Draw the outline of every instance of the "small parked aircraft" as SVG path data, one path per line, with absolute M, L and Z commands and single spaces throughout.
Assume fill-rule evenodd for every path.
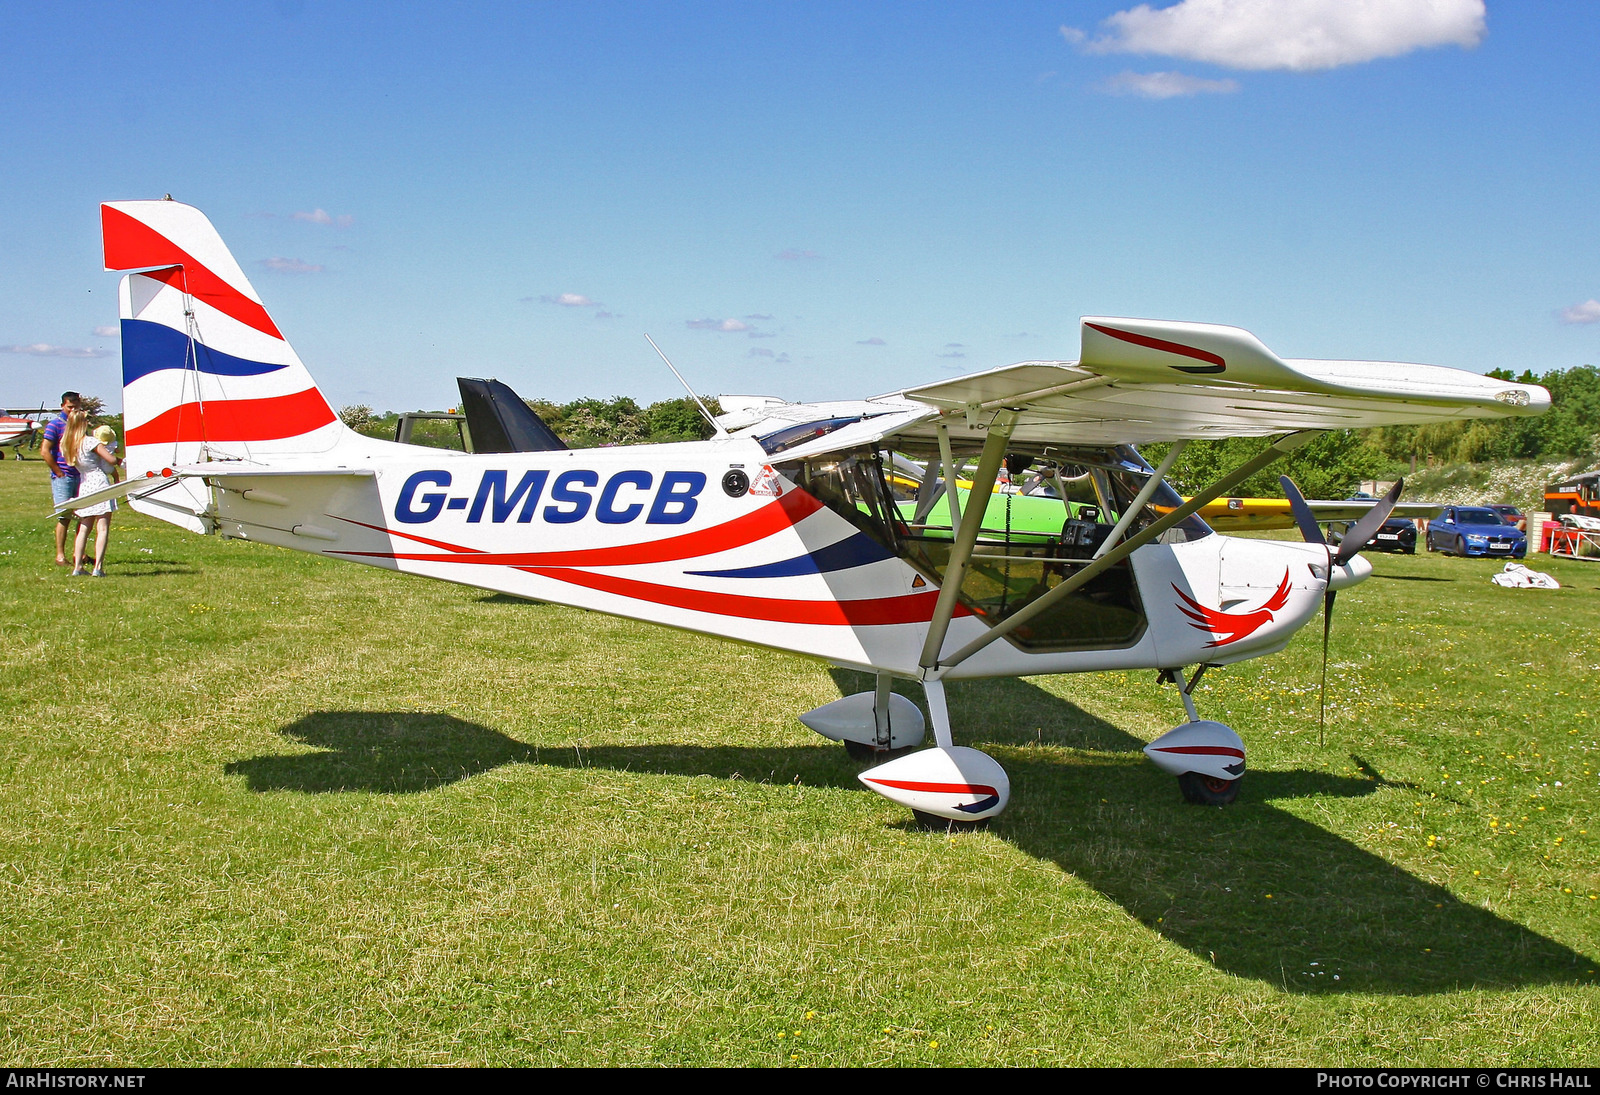
M 963 678 L 1155 668 L 1177 686 L 1189 720 L 1145 748 L 1191 800 L 1222 805 L 1238 795 L 1245 743 L 1227 726 L 1200 718 L 1191 693 L 1205 670 L 1281 650 L 1333 592 L 1364 579 L 1371 566 L 1354 553 L 1395 504 L 1398 487 L 1366 513 L 1339 547 L 1327 544 L 1297 491 L 1289 505 L 1309 543 L 1238 539 L 1214 533 L 1196 512 L 1325 429 L 1541 413 L 1550 403 L 1545 389 L 1422 364 L 1281 359 L 1245 330 L 1217 325 L 1094 317 L 1082 320 L 1079 360 L 1027 362 L 862 400 L 799 404 L 767 399 L 736 400 L 705 442 L 570 451 L 530 426 L 521 443 L 483 454 L 423 449 L 367 438 L 343 426 L 208 220 L 195 208 L 168 200 L 113 202 L 102 207 L 106 268 L 129 272 L 120 283 L 128 482 L 70 502 L 71 507 L 126 493 L 135 508 L 196 532 L 254 541 L 792 651 L 875 674 L 876 689 L 838 699 L 800 717 L 810 727 L 879 762 L 858 777 L 869 788 L 928 817 L 978 823 L 1006 807 L 1010 781 L 993 757 L 954 743 L 944 687 Z M 1186 502 L 1162 478 L 1190 438 L 1273 436 L 1265 449 Z M 988 518 L 1003 467 L 1015 479 L 1032 470 L 1058 484 L 1059 521 L 1018 534 Z M 921 709 L 889 688 L 894 677 L 922 683 L 935 746 L 915 751 L 927 729 Z M 1175 442 L 1155 469 L 1133 447 L 1156 440 Z M 889 484 L 916 467 L 914 490 Z
M 18 409 L 6 408 L 0 410 L 0 447 L 12 448 L 15 459 L 24 459 L 27 451 L 38 448 L 38 432 L 42 421 L 54 416 L 58 411 L 39 408 L 24 408 Z

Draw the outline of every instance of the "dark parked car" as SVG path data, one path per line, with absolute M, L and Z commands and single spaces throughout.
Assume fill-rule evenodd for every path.
M 1415 523 L 1408 518 L 1390 517 L 1363 546 L 1363 550 L 1415 553 L 1417 534 Z M 1328 524 L 1329 538 L 1335 544 L 1341 543 L 1354 521 L 1339 521 Z M 1373 495 L 1359 492 L 1348 497 L 1352 501 L 1378 501 Z
M 1417 534 L 1415 523 L 1411 519 L 1391 517 L 1383 524 L 1369 541 L 1364 545 L 1364 549 L 1391 552 L 1415 553 Z
M 1524 532 L 1508 524 L 1492 509 L 1482 506 L 1456 506 L 1446 508 L 1439 517 L 1430 522 L 1426 539 L 1426 549 L 1466 556 L 1507 556 L 1520 559 L 1526 556 L 1527 540 Z

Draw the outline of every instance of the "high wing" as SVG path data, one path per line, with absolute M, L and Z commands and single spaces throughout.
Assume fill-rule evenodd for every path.
M 1282 359 L 1240 328 L 1205 324 L 1087 317 L 1082 320 L 1082 355 L 1078 362 L 1030 362 L 906 390 L 901 396 L 946 411 L 965 411 L 969 419 L 999 408 L 1022 408 L 1012 437 L 1019 441 L 1131 444 L 1211 437 L 1264 436 L 1291 430 L 1356 428 L 1448 419 L 1540 414 L 1549 406 L 1549 394 L 1539 386 L 1513 384 L 1455 369 L 1409 363 Z
M 942 424 L 953 438 L 981 438 L 990 418 L 1000 410 L 1020 411 L 1011 439 L 1022 444 L 1134 444 L 1214 437 L 1267 436 L 1291 431 L 1344 429 L 1467 418 L 1537 415 L 1549 408 L 1549 394 L 1540 386 L 1505 382 L 1457 369 L 1412 363 L 1281 359 L 1246 330 L 1222 325 L 1086 316 L 1081 325 L 1082 353 L 1078 361 L 1031 361 L 919 386 L 839 409 L 862 420 L 809 443 L 795 455 L 809 456 L 890 436 L 933 439 Z M 745 416 L 758 418 L 746 431 L 758 434 L 795 419 L 797 408 L 766 407 Z

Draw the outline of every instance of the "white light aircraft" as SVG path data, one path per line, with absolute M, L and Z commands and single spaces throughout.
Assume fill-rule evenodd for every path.
M 25 459 L 25 452 L 38 447 L 37 439 L 41 423 L 53 416 L 58 412 L 41 408 L 27 408 L 19 409 L 5 408 L 0 410 L 0 447 L 11 447 L 16 459 Z M 5 455 L 0 452 L 0 459 Z
M 1216 535 L 1195 513 L 1283 454 L 1330 429 L 1541 413 L 1550 403 L 1546 390 L 1441 367 L 1383 362 L 1282 359 L 1237 327 L 1086 317 L 1078 361 L 1031 361 L 857 401 L 797 405 L 768 399 L 731 400 L 711 441 L 604 449 L 459 454 L 368 439 L 343 426 L 210 223 L 195 207 L 160 199 L 102 206 L 106 268 L 129 272 L 120 283 L 128 481 L 70 504 L 126 493 L 136 509 L 197 532 L 254 541 L 792 651 L 876 675 L 876 689 L 836 700 L 800 717 L 809 727 L 878 762 L 858 777 L 869 788 L 927 817 L 976 824 L 1005 809 L 1010 781 L 995 759 L 954 742 L 945 696 L 946 682 L 996 676 L 1155 668 L 1177 685 L 1189 719 L 1144 750 L 1195 801 L 1222 805 L 1238 795 L 1245 744 L 1228 726 L 1199 718 L 1191 693 L 1204 670 L 1279 651 L 1335 591 L 1364 579 L 1372 567 L 1354 553 L 1394 505 L 1398 487 L 1336 547 L 1324 544 L 1313 515 L 1289 488 L 1306 544 Z M 1014 534 L 988 510 L 1007 499 L 992 489 L 1004 465 L 1091 487 L 1095 501 L 1064 504 L 1059 534 Z M 1274 436 L 1266 450 L 1184 502 L 1162 478 L 1190 438 Z M 936 744 L 916 751 L 927 729 L 919 707 L 890 689 L 893 678 L 921 682 Z M 924 471 L 914 493 L 888 481 L 899 457 Z M 1153 470 L 1133 446 L 1154 441 L 1177 442 Z

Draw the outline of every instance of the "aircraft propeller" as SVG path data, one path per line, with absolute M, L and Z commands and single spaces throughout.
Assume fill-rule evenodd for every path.
M 1326 540 L 1314 515 L 1301 492 L 1288 476 L 1281 476 L 1279 481 L 1284 491 L 1296 523 L 1306 542 L 1323 546 L 1328 552 L 1328 586 L 1325 593 L 1319 716 L 1319 746 L 1323 743 L 1326 702 L 1326 676 L 1332 615 L 1336 594 L 1333 584 L 1333 572 L 1354 558 L 1388 518 L 1402 493 L 1404 482 L 1402 478 L 1360 518 L 1346 529 L 1336 551 Z

